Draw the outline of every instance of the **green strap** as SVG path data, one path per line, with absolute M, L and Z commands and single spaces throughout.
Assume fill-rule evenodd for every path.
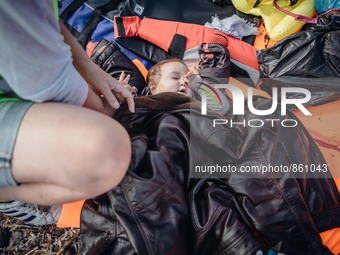
M 0 102 L 5 102 L 6 100 L 6 102 L 10 101 L 15 102 L 19 102 L 23 100 L 20 100 L 20 99 L 16 97 L 12 97 L 10 96 L 6 93 L 0 90 Z
M 59 19 L 58 6 L 58 0 L 52 0 L 52 3 L 54 11 L 54 15 L 57 20 Z
M 0 90 L 0 102 L 10 101 L 14 102 L 12 101 L 19 102 L 23 100 L 18 99 L 20 98 L 14 97 L 12 96 L 14 95 L 8 95 L 10 94 L 3 91 Z M 0 74 L 0 80 L 3 80 L 2 76 Z

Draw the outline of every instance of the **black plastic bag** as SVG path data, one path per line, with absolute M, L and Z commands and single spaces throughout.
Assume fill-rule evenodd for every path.
M 332 30 L 317 28 L 300 32 L 292 35 L 282 40 L 270 48 L 258 51 L 257 55 L 260 67 L 262 77 L 267 79 L 263 79 L 262 89 L 270 93 L 273 87 L 302 87 L 308 89 L 313 96 L 307 105 L 316 105 L 339 99 L 340 97 L 340 23 L 337 27 L 333 25 Z M 297 95 L 291 95 L 292 98 Z

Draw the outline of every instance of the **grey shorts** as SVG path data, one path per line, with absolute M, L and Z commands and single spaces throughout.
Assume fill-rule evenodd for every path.
M 0 102 L 0 186 L 17 186 L 17 182 L 14 180 L 11 169 L 11 162 L 13 151 L 14 146 L 19 128 L 22 120 L 26 112 L 32 104 L 32 102 L 18 102 L 7 101 L 3 102 Z

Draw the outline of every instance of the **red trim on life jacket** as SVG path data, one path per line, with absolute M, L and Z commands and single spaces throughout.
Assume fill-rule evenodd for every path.
M 114 24 L 115 38 L 120 37 L 128 37 L 137 36 L 154 44 L 166 51 L 168 51 L 175 33 L 185 36 L 187 39 L 185 49 L 186 50 L 196 47 L 204 42 L 209 43 L 212 34 L 220 33 L 228 39 L 228 49 L 230 54 L 230 58 L 235 60 L 255 70 L 259 71 L 259 65 L 257 59 L 255 48 L 251 45 L 238 39 L 232 37 L 224 33 L 214 29 L 200 25 L 195 24 L 171 21 L 160 20 L 148 18 L 144 18 L 142 19 L 137 16 L 130 16 L 126 17 L 115 17 Z

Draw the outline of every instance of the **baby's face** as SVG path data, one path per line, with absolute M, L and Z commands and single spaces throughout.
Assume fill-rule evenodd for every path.
M 161 67 L 161 74 L 162 72 L 161 78 L 158 84 L 155 88 L 152 94 L 155 94 L 163 92 L 177 92 L 184 95 L 191 96 L 192 94 L 190 89 L 188 86 L 188 79 L 185 79 L 185 75 L 188 74 L 189 70 L 187 66 L 181 63 L 177 62 L 170 62 L 163 64 Z

